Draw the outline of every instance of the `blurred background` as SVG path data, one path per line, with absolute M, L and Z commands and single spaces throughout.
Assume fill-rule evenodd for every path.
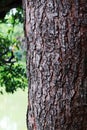
M 27 89 L 24 93 L 22 90 L 19 90 L 13 94 L 9 94 L 5 93 L 4 95 L 0 95 L 0 130 L 27 130 L 26 127 L 26 118 L 27 102 Z
M 26 130 L 26 120 L 27 102 L 27 85 L 26 66 L 26 46 L 23 29 L 23 12 L 21 8 L 15 8 L 13 9 L 12 9 L 8 12 L 3 20 L 0 20 L 0 130 Z

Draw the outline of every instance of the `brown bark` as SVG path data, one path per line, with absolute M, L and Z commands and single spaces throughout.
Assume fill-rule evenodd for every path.
M 27 67 L 29 83 L 28 111 L 27 116 L 27 120 L 28 130 L 87 130 L 87 42 L 87 0 L 24 0 L 26 17 L 25 22 L 25 30 L 27 42 Z

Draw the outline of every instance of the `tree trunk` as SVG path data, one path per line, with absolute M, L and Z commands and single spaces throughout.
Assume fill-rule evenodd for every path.
M 26 18 L 25 21 L 25 30 L 27 42 L 27 67 L 29 83 L 28 109 L 27 116 L 27 124 L 28 130 L 87 130 L 87 0 L 24 0 Z

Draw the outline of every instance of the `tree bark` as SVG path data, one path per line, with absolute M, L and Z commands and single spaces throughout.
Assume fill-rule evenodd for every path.
M 87 130 L 87 0 L 24 0 L 25 10 L 25 31 L 27 42 L 27 70 L 29 82 L 28 110 L 27 115 L 27 124 L 28 130 Z

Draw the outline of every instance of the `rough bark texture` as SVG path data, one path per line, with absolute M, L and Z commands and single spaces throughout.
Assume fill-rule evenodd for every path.
M 27 124 L 28 130 L 87 130 L 87 0 L 24 0 L 26 18 L 25 21 L 25 26 L 27 42 L 27 67 L 29 83 L 28 111 L 27 116 Z

